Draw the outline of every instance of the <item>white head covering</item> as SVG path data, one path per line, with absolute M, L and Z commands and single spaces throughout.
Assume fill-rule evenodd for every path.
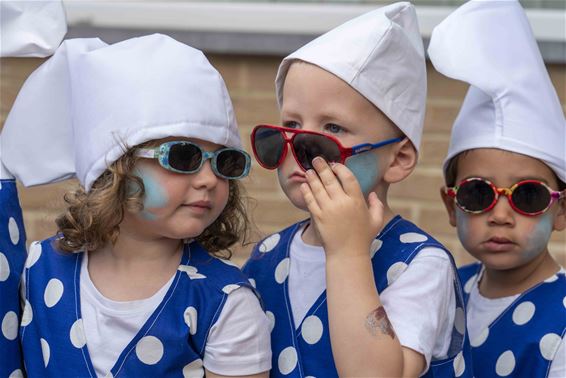
M 65 41 L 53 56 L 30 76 L 22 88 L 6 121 L 0 141 L 5 165 L 26 186 L 59 181 L 76 175 L 87 191 L 105 168 L 124 154 L 121 141 L 131 147 L 146 141 L 173 136 L 199 138 L 221 145 L 240 148 L 241 144 L 230 98 L 221 76 L 210 64 L 202 52 L 163 35 L 155 34 L 108 45 L 98 39 L 77 39 Z
M 285 79 L 290 66 L 295 60 L 301 60 L 318 66 L 343 80 L 371 102 L 401 129 L 418 151 L 424 122 L 426 94 L 426 71 L 422 41 L 414 8 L 409 2 L 398 2 L 369 12 L 349 21 L 322 35 L 288 56 L 281 62 L 276 79 L 276 93 L 279 106 L 283 104 L 283 88 Z
M 0 57 L 45 57 L 51 55 L 59 45 L 67 31 L 67 28 L 64 9 L 61 0 L 21 1 L 23 0 L 0 0 Z
M 478 148 L 495 148 L 523 154 L 539 159 L 548 165 L 562 181 L 566 181 L 566 123 L 559 100 L 550 80 L 525 13 L 518 1 L 471 1 L 463 5 L 438 25 L 433 31 L 428 51 L 435 68 L 446 76 L 472 84 L 453 127 L 449 150 L 444 165 L 445 170 L 450 159 L 462 151 Z

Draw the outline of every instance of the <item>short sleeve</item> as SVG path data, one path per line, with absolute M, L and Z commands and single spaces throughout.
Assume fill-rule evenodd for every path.
M 566 336 L 563 336 L 555 357 L 551 363 L 548 378 L 562 378 L 566 376 Z
M 241 287 L 229 294 L 217 321 L 211 328 L 209 334 L 205 349 L 204 366 L 207 370 L 216 374 L 234 376 L 256 374 L 271 370 L 271 353 L 269 320 L 263 311 L 257 298 L 251 290 L 245 287 Z
M 402 346 L 412 349 L 424 356 L 426 360 L 426 371 L 430 365 L 431 359 L 445 359 L 449 347 L 456 313 L 455 305 L 454 281 L 455 273 L 450 259 L 445 251 L 437 248 L 425 248 L 415 257 L 401 276 L 380 294 L 380 298 Z

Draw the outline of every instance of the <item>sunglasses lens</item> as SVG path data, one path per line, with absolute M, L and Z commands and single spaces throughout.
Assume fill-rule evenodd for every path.
M 472 180 L 466 182 L 459 187 L 456 197 L 457 203 L 464 209 L 471 212 L 480 212 L 489 208 L 492 204 L 495 198 L 495 193 L 492 187 L 487 183 L 481 180 Z
M 195 171 L 200 167 L 202 159 L 202 150 L 197 146 L 190 143 L 177 143 L 172 145 L 171 145 L 168 158 L 169 164 L 174 169 L 184 172 L 191 172 Z
M 304 170 L 313 169 L 312 161 L 315 157 L 320 156 L 324 158 L 328 162 L 341 162 L 341 155 L 339 146 L 333 140 L 322 135 L 304 133 L 296 135 L 293 141 L 293 146 L 297 160 Z
M 248 161 L 246 157 L 243 152 L 233 149 L 227 149 L 219 152 L 216 158 L 216 168 L 219 173 L 227 178 L 238 178 L 242 176 L 246 171 L 247 163 Z
M 525 213 L 537 213 L 546 209 L 551 201 L 551 195 L 548 189 L 541 184 L 533 182 L 527 182 L 519 185 L 513 190 L 512 197 L 512 201 L 516 208 Z
M 277 130 L 265 127 L 259 127 L 255 130 L 254 139 L 254 149 L 257 160 L 265 167 L 271 169 L 277 168 L 285 147 L 285 141 L 283 136 L 279 130 Z

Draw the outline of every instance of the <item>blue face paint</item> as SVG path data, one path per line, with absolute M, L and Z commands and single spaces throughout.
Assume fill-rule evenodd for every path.
M 346 161 L 345 164 L 352 172 L 356 178 L 360 186 L 365 197 L 374 189 L 379 177 L 379 170 L 378 159 L 376 155 L 370 151 L 349 157 Z
M 169 199 L 165 190 L 159 182 L 154 176 L 152 172 L 140 166 L 135 172 L 142 180 L 145 190 L 145 194 L 143 202 L 144 209 L 141 213 L 141 216 L 149 220 L 155 220 L 156 216 L 149 210 L 151 209 L 160 208 L 166 205 Z
M 456 221 L 456 225 L 458 237 L 462 245 L 466 247 L 468 239 L 469 230 L 468 229 L 468 215 L 460 209 L 456 207 L 455 211 Z
M 531 232 L 527 237 L 527 241 L 522 256 L 525 261 L 529 261 L 530 260 L 542 252 L 545 251 L 552 232 L 553 224 L 553 217 L 550 211 L 539 216 L 540 218 L 538 222 L 534 226 Z

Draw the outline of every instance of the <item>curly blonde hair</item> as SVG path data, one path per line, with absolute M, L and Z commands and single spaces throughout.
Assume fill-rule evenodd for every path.
M 56 246 L 59 250 L 72 253 L 84 250 L 96 250 L 110 243 L 116 243 L 120 230 L 120 225 L 126 211 L 139 212 L 143 210 L 143 202 L 145 190 L 142 180 L 131 172 L 139 159 L 136 155 L 136 151 L 140 148 L 156 145 L 155 141 L 144 143 L 132 148 L 123 147 L 125 153 L 104 172 L 93 184 L 90 191 L 86 192 L 82 186 L 65 194 L 64 199 L 68 206 L 65 212 L 57 217 L 55 221 L 60 235 L 56 242 Z M 225 259 L 229 259 L 232 255 L 231 246 L 241 239 L 243 244 L 247 242 L 249 236 L 250 222 L 243 199 L 245 194 L 241 185 L 237 180 L 230 180 L 228 201 L 220 216 L 199 235 L 195 239 L 207 249 L 213 256 Z

